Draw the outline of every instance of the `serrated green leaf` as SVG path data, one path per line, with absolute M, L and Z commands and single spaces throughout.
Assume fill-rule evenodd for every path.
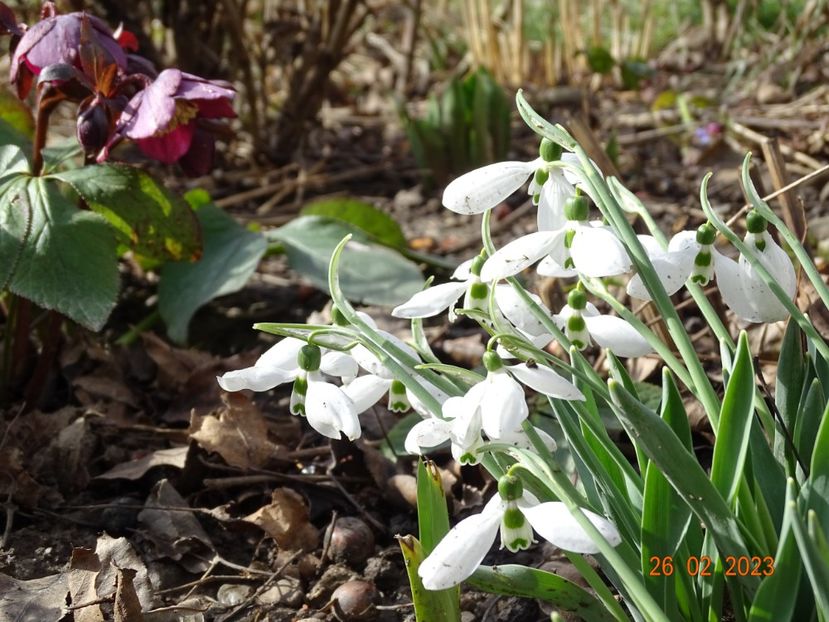
M 198 223 L 192 210 L 184 200 L 170 192 L 159 182 L 147 173 L 134 167 L 120 164 L 103 164 L 54 173 L 52 177 L 67 183 L 84 199 L 91 209 L 105 217 L 121 235 L 121 242 L 133 248 L 141 255 L 152 258 L 166 260 L 196 260 L 201 254 L 201 238 Z
M 753 363 L 746 333 L 742 332 L 739 339 L 735 361 L 722 403 L 717 437 L 715 443 L 711 471 L 711 481 L 729 504 L 733 501 L 742 475 L 748 448 L 754 405 L 755 385 Z
M 551 603 L 563 610 L 573 613 L 586 622 L 608 622 L 616 619 L 594 595 L 559 575 L 533 568 L 517 565 L 508 564 L 492 567 L 480 566 L 466 582 L 477 589 L 496 594 L 538 599 Z
M 174 341 L 182 342 L 186 341 L 189 322 L 196 311 L 203 305 L 217 297 L 238 291 L 245 286 L 268 247 L 264 236 L 247 230 L 213 204 L 208 204 L 198 210 L 197 215 L 203 235 L 204 247 L 201 259 L 197 262 L 169 262 L 162 267 L 158 290 L 158 303 L 159 311 L 167 326 L 169 335 Z
M 25 154 L 20 148 L 14 145 L 5 144 L 0 147 L 0 183 L 7 181 L 10 176 L 29 173 L 29 163 Z
M 6 279 L 10 290 L 44 308 L 57 311 L 91 330 L 99 330 L 104 324 L 116 302 L 119 286 L 115 234 L 105 220 L 96 214 L 78 209 L 60 193 L 55 183 L 43 178 L 23 178 L 20 183 L 15 183 L 0 206 L 0 223 L 4 232 L 0 244 L 0 258 L 6 257 L 9 247 L 14 256 L 13 273 Z
M 344 197 L 316 201 L 304 207 L 301 211 L 301 215 L 312 215 L 321 216 L 345 222 L 357 228 L 379 243 L 400 250 L 405 250 L 407 246 L 406 239 L 399 224 L 388 214 L 363 201 Z
M 323 291 L 327 290 L 328 278 L 328 264 L 334 249 L 346 235 L 353 234 L 353 239 L 345 249 L 340 267 L 340 284 L 346 296 L 350 299 L 378 305 L 396 305 L 405 301 L 421 289 L 423 278 L 417 266 L 392 249 L 373 243 L 365 234 L 341 222 L 319 216 L 301 216 L 284 226 L 267 234 L 269 238 L 284 244 L 290 265 Z

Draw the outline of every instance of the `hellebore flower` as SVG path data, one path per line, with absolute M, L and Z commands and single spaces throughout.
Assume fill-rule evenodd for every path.
M 10 81 L 16 85 L 18 95 L 21 99 L 26 97 L 30 90 L 34 77 L 40 74 L 41 70 L 50 65 L 65 64 L 77 67 L 81 66 L 80 49 L 82 42 L 82 22 L 87 19 L 98 49 L 104 56 L 104 64 L 114 64 L 120 69 L 126 68 L 127 62 L 126 55 L 105 23 L 99 19 L 81 12 L 76 12 L 62 15 L 56 15 L 43 19 L 30 28 L 22 37 L 12 57 L 10 71 Z
M 554 318 L 572 344 L 579 350 L 585 349 L 591 342 L 591 338 L 601 347 L 608 349 L 616 355 L 622 357 L 636 357 L 652 352 L 652 347 L 637 330 L 622 318 L 600 314 L 597 308 L 588 302 L 584 292 L 579 289 L 573 289 L 568 295 L 568 303 Z
M 631 261 L 621 243 L 611 229 L 598 221 L 587 223 L 589 204 L 584 196 L 578 195 L 568 199 L 565 205 L 566 224 L 557 230 L 532 233 L 512 241 L 491 256 L 481 269 L 481 281 L 488 282 L 501 279 L 517 274 L 526 268 L 544 258 L 538 268 L 538 273 L 545 276 L 571 277 L 580 274 L 592 277 L 614 276 L 628 272 L 631 266 Z
M 432 552 L 419 566 L 418 573 L 426 590 L 440 590 L 455 586 L 470 576 L 482 562 L 500 530 L 501 547 L 514 552 L 529 548 L 534 541 L 533 530 L 550 543 L 564 550 L 587 554 L 599 552 L 598 547 L 576 520 L 563 502 L 539 503 L 532 495 L 524 492 L 522 483 L 517 477 L 506 475 L 499 480 L 498 493 L 486 505 L 481 513 L 464 519 L 448 532 Z M 609 544 L 616 547 L 621 541 L 619 533 L 613 522 L 582 508 L 583 513 Z
M 433 286 L 416 293 L 407 301 L 393 309 L 392 316 L 402 318 L 425 318 L 434 316 L 449 308 L 449 321 L 453 321 L 457 318 L 453 310 L 459 299 L 464 296 L 463 308 L 485 309 L 487 304 L 488 288 L 479 278 L 480 272 L 485 260 L 482 256 L 478 256 L 459 265 L 452 275 L 453 282 Z
M 134 140 L 145 155 L 168 165 L 179 161 L 197 174 L 209 168 L 212 162 L 214 137 L 197 126 L 200 119 L 232 118 L 236 116 L 231 105 L 235 92 L 230 84 L 222 81 L 210 81 L 172 68 L 161 72 L 156 80 L 135 95 L 127 105 L 119 121 L 116 136 L 110 141 L 109 148 L 123 136 Z M 99 159 L 106 157 L 105 151 Z
M 292 414 L 305 416 L 312 427 L 326 437 L 339 439 L 343 433 L 352 441 L 362 434 L 354 402 L 338 387 L 325 381 L 322 374 L 341 370 L 342 361 L 341 357 L 329 357 L 330 366 L 325 364 L 325 359 L 319 347 L 306 344 L 298 339 L 286 338 L 265 352 L 252 367 L 227 373 L 217 378 L 222 389 L 231 392 L 247 389 L 258 391 L 265 391 L 287 382 L 294 381 L 289 410 Z
M 510 161 L 491 164 L 471 171 L 453 180 L 445 189 L 442 201 L 445 207 L 459 214 L 478 214 L 493 208 L 515 192 L 533 175 L 529 189 L 534 205 L 538 205 L 538 225 L 540 230 L 554 229 L 563 224 L 562 212 L 564 201 L 575 192 L 574 185 L 582 181 L 570 171 L 549 165 L 558 160 L 575 164 L 579 161 L 575 155 L 568 153 L 562 155 L 560 147 L 545 138 L 540 145 L 540 157 L 530 162 Z
M 741 253 L 738 262 L 724 256 L 715 264 L 716 276 L 721 296 L 726 304 L 738 318 L 747 322 L 771 322 L 784 320 L 789 317 L 789 312 L 757 272 L 754 266 Z M 768 224 L 758 212 L 752 210 L 747 217 L 748 232 L 745 238 L 745 243 L 753 248 L 761 264 L 790 299 L 794 297 L 797 287 L 797 277 L 791 260 L 784 250 L 775 242 L 766 229 Z

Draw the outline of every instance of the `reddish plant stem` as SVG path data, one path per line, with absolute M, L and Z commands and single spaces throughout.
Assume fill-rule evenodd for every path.
M 60 313 L 53 310 L 49 312 L 46 328 L 43 334 L 43 346 L 34 371 L 26 387 L 24 397 L 27 411 L 36 407 L 43 396 L 43 391 L 50 371 L 56 359 L 59 349 L 63 317 Z

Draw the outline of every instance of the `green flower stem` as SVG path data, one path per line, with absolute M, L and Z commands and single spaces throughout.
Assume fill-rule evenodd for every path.
M 703 209 L 709 220 L 750 263 L 772 292 L 790 313 L 792 318 L 813 341 L 816 347 L 825 358 L 829 359 L 829 347 L 813 326 L 811 322 L 797 307 L 763 265 L 753 250 L 741 240 L 739 236 L 722 221 L 711 206 L 707 196 L 708 184 L 712 174 L 708 173 L 702 181 L 700 192 L 700 198 Z
M 595 169 L 587 155 L 581 147 L 577 145 L 575 152 L 581 163 L 586 175 L 585 181 L 590 185 L 599 201 L 598 206 L 611 223 L 625 246 L 664 321 L 690 374 L 692 382 L 690 386 L 702 404 L 711 422 L 715 435 L 718 426 L 720 405 L 719 400 L 699 359 L 694 346 L 679 316 L 652 265 L 645 250 L 627 219 L 622 209 L 610 193 L 605 182 Z
M 549 487 L 554 497 L 563 502 L 581 528 L 586 532 L 596 545 L 600 553 L 627 589 L 629 597 L 639 609 L 644 618 L 650 622 L 660 622 L 669 620 L 642 582 L 639 560 L 633 555 L 630 563 L 612 546 L 606 540 L 582 511 L 581 496 L 565 474 L 559 469 L 548 469 L 548 478 L 543 480 Z M 549 453 L 531 423 L 525 420 L 523 427 L 536 451 Z M 632 555 L 633 550 L 627 547 Z
M 414 364 L 420 364 L 387 340 L 359 317 L 350 303 L 343 294 L 339 283 L 338 266 L 343 251 L 352 235 L 347 235 L 336 247 L 330 260 L 328 281 L 332 299 L 344 316 L 366 339 L 366 344 L 386 367 L 425 405 L 434 416 L 442 418 L 442 406 L 437 400 L 416 378 L 417 376 L 426 377 L 436 386 L 448 384 L 450 395 L 458 395 L 458 389 L 450 383 L 445 383 L 440 376 L 429 370 L 421 370 L 419 374 L 413 372 Z M 390 356 L 387 352 L 391 352 L 395 356 L 401 355 L 400 360 L 408 364 L 408 368 Z M 439 382 L 433 382 L 432 377 L 437 378 Z
M 618 620 L 625 621 L 629 620 L 629 618 L 604 581 L 582 555 L 564 551 L 568 560 L 576 569 L 595 592 L 597 596 L 609 611 Z
M 806 250 L 794 234 L 759 195 L 751 180 L 749 171 L 751 155 L 749 151 L 744 160 L 741 173 L 742 186 L 745 195 L 750 204 L 767 220 L 772 223 L 791 249 L 825 306 L 829 307 L 829 288 L 823 280 L 814 263 Z

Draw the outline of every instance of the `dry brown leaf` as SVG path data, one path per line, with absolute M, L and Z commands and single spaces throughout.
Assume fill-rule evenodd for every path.
M 268 440 L 268 427 L 265 418 L 256 406 L 245 396 L 225 394 L 224 399 L 226 406 L 219 411 L 218 416 L 212 414 L 202 417 L 194 414 L 191 419 L 190 436 L 205 450 L 218 453 L 228 465 L 246 469 L 263 466 L 283 451 L 281 447 Z
M 66 612 L 66 595 L 68 591 L 66 574 L 62 573 L 24 582 L 0 573 L 0 620 L 27 622 L 56 620 L 61 619 Z
M 157 466 L 171 466 L 181 469 L 185 467 L 189 447 L 184 446 L 154 451 L 145 456 L 128 462 L 117 465 L 108 471 L 95 477 L 98 479 L 121 479 L 136 480 L 141 478 L 150 469 Z
M 83 404 L 89 404 L 97 401 L 102 398 L 108 401 L 120 402 L 132 407 L 137 407 L 136 399 L 132 392 L 122 379 L 114 377 L 105 377 L 106 368 L 101 368 L 97 373 L 79 377 L 72 380 L 72 384 L 79 392 L 86 395 L 79 395 Z
M 96 588 L 99 598 L 111 597 L 117 591 L 118 571 L 124 569 L 130 569 L 136 571 L 132 583 L 142 605 L 145 609 L 149 609 L 153 603 L 153 587 L 150 581 L 147 569 L 144 563 L 130 543 L 123 537 L 115 539 L 105 534 L 98 538 L 95 553 L 100 561 L 101 567 L 95 582 Z
M 119 568 L 117 571 L 116 588 L 114 610 L 114 622 L 144 622 L 144 617 L 142 613 L 142 607 L 136 592 L 133 582 L 136 576 L 136 570 L 129 568 Z
M 165 478 L 156 484 L 148 497 L 143 510 L 138 515 L 139 522 L 146 528 L 148 537 L 152 540 L 160 557 L 167 557 L 178 562 L 190 572 L 201 573 L 207 569 L 214 554 L 214 549 L 209 537 L 191 511 L 180 511 L 189 505 Z M 163 508 L 176 508 L 171 510 Z
M 309 522 L 309 510 L 302 496 L 293 490 L 285 488 L 279 488 L 273 491 L 271 503 L 261 508 L 243 519 L 260 527 L 284 549 L 312 551 L 317 547 L 319 540 L 319 530 Z
M 97 602 L 100 598 L 96 589 L 96 578 L 101 569 L 101 563 L 95 552 L 88 549 L 76 548 L 72 551 L 68 576 L 68 584 L 72 607 L 83 607 L 73 611 L 74 622 L 104 622 L 105 618 L 100 606 Z

